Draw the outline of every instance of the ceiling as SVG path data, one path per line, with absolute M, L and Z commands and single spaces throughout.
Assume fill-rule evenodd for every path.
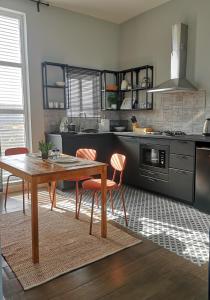
M 84 14 L 115 23 L 119 24 L 124 22 L 132 18 L 149 10 L 169 1 L 171 0 L 48 0 L 48 2 L 54 6 L 60 7 L 76 12 Z

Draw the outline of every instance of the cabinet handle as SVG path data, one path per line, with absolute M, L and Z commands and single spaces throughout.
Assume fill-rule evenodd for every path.
M 124 138 L 124 142 L 125 141 L 138 144 L 139 142 L 139 141 L 135 139 L 137 138 Z
M 148 180 L 153 182 L 157 182 L 157 179 L 155 179 L 148 177 Z
M 146 170 L 147 173 L 154 175 L 154 172 L 150 171 L 151 170 Z
M 174 170 L 177 174 L 181 174 L 185 175 L 189 174 L 185 171 L 181 170 Z
M 185 144 L 189 143 L 187 142 L 189 141 L 177 140 L 179 143 Z
M 185 154 L 184 156 L 183 154 L 182 159 L 187 159 L 188 158 Z

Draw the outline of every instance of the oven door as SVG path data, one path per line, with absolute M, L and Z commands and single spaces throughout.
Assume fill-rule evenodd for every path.
M 158 171 L 162 173 L 168 173 L 169 150 L 169 146 L 163 145 L 145 144 L 141 144 L 140 147 L 140 168 L 143 169 L 154 171 Z

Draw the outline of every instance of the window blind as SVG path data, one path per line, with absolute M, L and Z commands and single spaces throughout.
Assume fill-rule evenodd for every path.
M 25 69 L 24 60 L 25 62 L 24 53 L 22 47 L 23 43 L 24 33 L 22 29 L 24 25 L 22 17 L 18 14 L 7 12 L 0 9 L 0 133 L 1 153 L 4 154 L 7 148 L 18 147 L 24 147 L 26 144 L 26 121 L 24 99 L 26 98 L 24 84 L 25 86 Z M 5 182 L 8 175 L 8 172 L 3 172 L 3 181 Z
M 100 72 L 96 70 L 85 69 L 83 68 L 69 67 L 67 71 L 68 84 L 69 88 L 69 92 L 70 112 L 72 117 L 78 117 L 80 112 L 85 112 L 87 117 L 98 117 L 100 114 Z
M 20 20 L 17 18 L 12 18 L 7 16 L 1 15 L 0 16 L 0 61 L 3 61 L 17 63 L 21 63 L 21 48 L 20 29 Z

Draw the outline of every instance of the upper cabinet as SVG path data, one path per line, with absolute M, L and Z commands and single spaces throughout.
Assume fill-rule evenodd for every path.
M 102 110 L 153 110 L 153 94 L 148 94 L 147 90 L 153 87 L 153 66 L 145 65 L 147 66 L 138 67 L 125 70 L 119 72 L 106 70 L 102 71 L 101 76 L 101 106 Z
M 42 73 L 43 95 L 43 105 L 44 109 L 61 109 L 61 110 L 69 108 L 68 86 L 66 76 L 66 70 L 67 66 L 63 64 L 54 63 L 50 62 L 43 62 L 42 65 Z

